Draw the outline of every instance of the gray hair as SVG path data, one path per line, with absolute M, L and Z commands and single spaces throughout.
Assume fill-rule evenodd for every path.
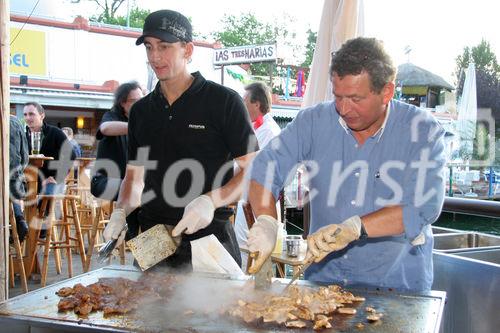
M 62 131 L 66 133 L 67 136 L 73 136 L 73 132 L 72 128 L 68 127 L 64 127 L 60 129 L 62 130 Z
M 268 86 L 261 82 L 255 82 L 245 86 L 244 89 L 249 92 L 249 98 L 252 103 L 259 102 L 260 104 L 260 112 L 263 114 L 267 114 L 271 109 L 272 98 L 270 90 Z

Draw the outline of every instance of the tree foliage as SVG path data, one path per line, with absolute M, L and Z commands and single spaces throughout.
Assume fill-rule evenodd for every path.
M 307 41 L 305 55 L 305 59 L 303 63 L 302 62 L 301 67 L 305 67 L 309 68 L 311 65 L 313 58 L 317 37 L 317 32 L 314 32 L 310 29 L 308 29 L 307 34 Z
M 500 119 L 500 67 L 495 54 L 491 49 L 490 45 L 487 41 L 482 40 L 479 45 L 470 48 L 465 47 L 462 54 L 456 58 L 456 67 L 455 74 L 457 82 L 457 97 L 461 96 L 465 79 L 464 72 L 471 62 L 475 63 L 476 71 L 477 101 L 479 108 L 491 108 L 497 119 Z
M 245 13 L 240 16 L 225 14 L 221 21 L 222 25 L 221 30 L 212 33 L 213 38 L 219 41 L 226 47 L 231 47 L 235 46 L 259 44 L 274 42 L 275 40 L 275 36 L 273 31 L 273 27 L 269 24 L 260 22 L 253 13 Z
M 120 7 L 126 0 L 86 0 L 96 4 L 101 11 L 99 14 L 93 17 L 93 20 L 104 23 L 109 23 L 115 16 L 117 11 Z M 78 3 L 83 0 L 74 0 L 73 3 Z
M 491 49 L 490 44 L 483 39 L 477 46 L 464 48 L 462 54 L 456 58 L 456 68 L 455 73 L 457 85 L 457 98 L 462 95 L 463 87 L 465 80 L 465 75 L 463 74 L 471 62 L 475 63 L 476 70 L 476 84 L 477 104 L 478 108 L 492 109 L 492 116 L 496 119 L 496 136 L 493 132 L 489 135 L 500 137 L 500 126 L 498 125 L 500 121 L 500 67 L 495 54 Z M 481 159 L 477 151 L 477 136 L 474 142 L 474 159 Z M 478 133 L 481 133 L 481 125 L 478 124 Z M 496 139 L 491 137 L 491 142 L 494 143 Z M 482 130 L 487 131 L 484 127 Z
M 86 0 L 96 4 L 99 12 L 89 18 L 92 21 L 108 24 L 118 25 L 123 26 L 127 25 L 127 16 L 117 16 L 117 11 L 126 0 Z M 130 9 L 129 16 L 129 27 L 142 28 L 146 17 L 151 12 L 148 10 L 141 9 L 135 5 Z M 73 0 L 73 3 L 79 3 L 83 0 Z
M 143 28 L 144 23 L 145 19 L 150 13 L 151 11 L 138 8 L 139 7 L 135 7 L 130 10 L 129 17 L 129 26 L 136 28 Z M 91 17 L 91 20 L 93 20 L 104 23 L 125 26 L 127 25 L 127 16 L 118 16 L 116 17 L 112 17 L 106 20 L 98 21 L 98 17 Z
M 476 46 L 470 47 L 466 47 L 463 49 L 463 53 L 456 58 L 456 67 L 455 72 L 456 82 L 459 87 L 457 88 L 457 92 L 461 92 L 463 85 L 464 77 L 463 73 L 472 61 L 475 64 L 476 70 L 479 70 L 488 75 L 500 79 L 500 66 L 498 63 L 495 53 L 491 49 L 489 42 L 483 40 Z
M 221 21 L 221 27 L 219 31 L 212 32 L 211 36 L 222 43 L 224 47 L 229 47 L 247 45 L 256 45 L 276 42 L 279 44 L 288 46 L 294 53 L 298 48 L 294 42 L 296 34 L 287 29 L 284 20 L 293 22 L 293 18 L 285 15 L 282 20 L 271 23 L 265 23 L 258 20 L 253 13 L 245 13 L 236 15 L 229 15 L 225 14 Z M 256 63 L 251 65 L 251 70 L 254 75 L 269 75 L 269 64 Z

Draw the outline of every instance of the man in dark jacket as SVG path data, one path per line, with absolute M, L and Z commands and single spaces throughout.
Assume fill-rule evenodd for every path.
M 41 132 L 41 137 L 40 154 L 50 157 L 53 157 L 55 161 L 50 161 L 44 164 L 40 169 L 39 177 L 40 179 L 38 193 L 42 191 L 46 194 L 53 194 L 56 192 L 62 192 L 62 188 L 64 184 L 64 180 L 70 168 L 75 157 L 71 144 L 67 139 L 66 135 L 58 128 L 44 122 L 45 114 L 44 108 L 39 104 L 35 102 L 29 102 L 25 104 L 23 112 L 27 126 L 26 133 L 29 149 L 31 152 L 32 146 L 31 137 L 33 132 Z M 54 162 L 60 162 L 56 165 Z M 58 184 L 61 185 L 59 190 Z
M 10 129 L 9 152 L 10 156 L 9 163 L 9 167 L 10 175 L 9 180 L 11 200 L 13 205 L 18 234 L 21 242 L 25 239 L 24 238 L 28 231 L 28 226 L 25 220 L 19 201 L 25 198 L 26 193 L 24 175 L 24 170 L 29 162 L 28 155 L 28 145 L 21 122 L 16 117 L 11 115 L 10 118 Z

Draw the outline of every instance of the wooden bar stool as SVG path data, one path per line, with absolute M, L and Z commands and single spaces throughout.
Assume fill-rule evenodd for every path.
M 102 236 L 104 230 L 106 226 L 109 221 L 106 217 L 104 211 L 105 207 L 109 207 L 111 214 L 114 206 L 114 202 L 110 202 L 105 200 L 100 199 L 96 199 L 97 205 L 92 225 L 90 231 L 89 245 L 87 251 L 86 259 L 86 264 L 84 267 L 84 272 L 88 272 L 91 266 L 91 262 L 93 253 L 96 248 L 100 248 L 104 243 Z M 124 241 L 118 248 L 120 260 L 120 265 L 125 265 L 125 258 L 126 246 Z M 108 264 L 111 263 L 112 256 L 111 255 L 109 261 L 108 259 Z
M 10 233 L 12 238 L 12 242 L 13 250 L 9 252 L 9 259 L 10 281 L 11 287 L 15 287 L 15 264 L 17 264 L 23 290 L 25 293 L 29 291 L 28 290 L 27 280 L 23 257 L 22 243 L 20 241 L 17 229 L 13 206 L 12 202 L 9 202 L 9 213 Z
M 104 216 L 102 207 L 102 203 L 98 203 L 95 212 L 93 219 L 93 222 L 89 231 L 90 232 L 89 241 L 89 245 L 87 249 L 86 259 L 86 263 L 84 267 L 84 272 L 86 272 L 90 269 L 93 252 L 95 248 L 98 248 L 105 243 L 101 241 L 102 237 L 102 233 L 106 225 L 109 220 L 104 219 Z
M 97 203 L 95 199 L 90 192 L 90 187 L 82 187 L 75 185 L 68 185 L 66 189 L 66 194 L 71 195 L 75 195 L 79 197 L 77 204 L 77 211 L 79 218 L 82 234 L 85 239 L 85 235 L 87 239 L 87 244 L 90 244 L 91 233 L 93 221 L 96 213 L 96 209 Z
M 82 267 L 85 267 L 86 258 L 80 223 L 77 211 L 77 202 L 80 197 L 73 195 L 39 195 L 38 197 L 41 201 L 38 217 L 46 227 L 46 235 L 45 239 L 38 239 L 37 244 L 32 257 L 35 258 L 37 247 L 40 246 L 44 248 L 44 255 L 41 272 L 41 285 L 45 287 L 47 278 L 49 253 L 51 249 L 55 252 L 56 269 L 60 274 L 60 259 L 57 252 L 61 249 L 66 249 L 66 254 L 68 266 L 68 275 L 71 279 L 73 275 L 72 258 L 71 249 L 78 250 L 82 263 Z M 61 220 L 56 219 L 55 214 L 55 206 L 58 201 L 62 206 L 62 215 Z M 73 227 L 75 235 L 73 238 L 71 228 Z M 36 234 L 38 238 L 40 233 L 40 228 Z M 46 212 L 48 208 L 48 216 L 45 218 Z M 31 267 L 34 263 L 34 260 L 32 260 Z

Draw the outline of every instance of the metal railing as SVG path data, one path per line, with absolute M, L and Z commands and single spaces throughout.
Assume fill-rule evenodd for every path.
M 493 165 L 486 167 L 480 167 L 463 164 L 447 164 L 448 175 L 447 176 L 447 193 L 448 197 L 460 196 L 481 199 L 491 199 L 500 198 L 500 172 L 494 170 L 500 170 L 500 166 Z
M 444 212 L 464 214 L 471 215 L 494 218 L 500 218 L 500 201 L 484 200 L 473 199 L 467 198 L 463 198 L 445 197 L 444 203 L 442 211 Z

